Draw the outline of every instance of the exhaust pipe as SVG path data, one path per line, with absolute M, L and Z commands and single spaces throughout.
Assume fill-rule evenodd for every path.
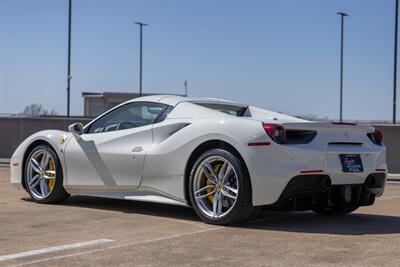
M 343 187 L 342 185 L 341 192 L 341 197 L 344 202 L 347 203 L 351 202 L 352 198 L 352 189 L 351 185 L 344 185 Z
M 377 182 L 376 183 L 376 179 L 375 176 L 369 176 L 366 181 L 365 184 L 368 188 L 372 188 L 375 187 Z

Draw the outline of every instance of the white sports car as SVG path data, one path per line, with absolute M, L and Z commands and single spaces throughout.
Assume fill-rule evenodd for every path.
M 54 130 L 41 131 L 27 138 L 17 149 L 11 159 L 11 183 L 24 188 L 37 203 L 59 203 L 74 194 L 185 205 L 193 207 L 200 218 L 208 223 L 226 225 L 240 222 L 255 214 L 261 207 L 278 210 L 312 210 L 319 214 L 344 214 L 352 212 L 360 206 L 372 205 L 377 197 L 383 194 L 387 174 L 386 155 L 381 132 L 369 126 L 341 123 L 322 123 L 312 122 L 250 106 L 217 99 L 196 99 L 174 96 L 147 96 L 128 101 L 99 116 L 84 127 L 79 123 L 69 126 L 69 132 Z

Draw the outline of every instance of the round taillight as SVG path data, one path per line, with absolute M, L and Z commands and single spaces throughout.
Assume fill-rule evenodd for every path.
M 275 142 L 279 144 L 285 144 L 286 142 L 286 133 L 285 128 L 281 125 L 277 124 L 263 123 L 263 127 L 265 131 L 271 139 Z

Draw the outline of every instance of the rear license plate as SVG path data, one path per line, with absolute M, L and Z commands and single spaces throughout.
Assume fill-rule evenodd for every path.
M 343 172 L 351 173 L 358 172 L 364 172 L 362 162 L 360 155 L 354 154 L 342 154 L 341 153 L 340 158 L 342 165 Z

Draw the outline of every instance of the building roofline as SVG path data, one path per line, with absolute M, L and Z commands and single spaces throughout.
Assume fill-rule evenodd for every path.
M 123 92 L 85 92 L 85 91 L 81 93 L 82 97 L 99 97 L 106 96 L 104 97 L 111 96 L 123 96 L 130 97 L 134 98 L 139 97 L 139 93 Z M 186 95 L 180 94 L 172 94 L 150 93 L 143 93 L 142 96 L 164 95 L 169 96 L 184 96 Z

